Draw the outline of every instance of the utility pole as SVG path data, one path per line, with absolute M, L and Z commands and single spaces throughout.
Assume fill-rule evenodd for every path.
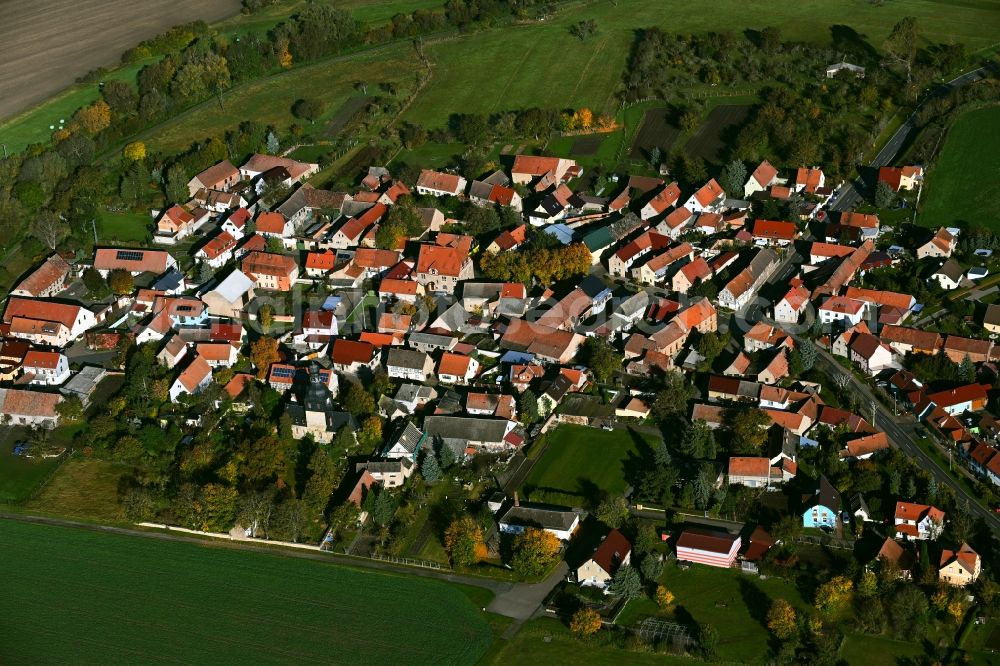
M 96 246 L 98 243 L 98 237 L 96 227 L 96 219 L 92 219 L 91 223 L 92 223 L 93 234 L 94 236 L 94 242 Z
M 871 405 L 871 409 L 872 417 L 871 424 L 874 426 L 876 422 L 875 420 L 876 414 L 876 404 L 875 400 L 872 400 Z

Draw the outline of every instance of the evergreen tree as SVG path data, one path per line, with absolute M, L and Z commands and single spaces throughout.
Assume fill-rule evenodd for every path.
M 266 144 L 268 153 L 273 155 L 277 155 L 280 149 L 280 146 L 278 138 L 273 130 L 270 130 L 267 135 Z
M 965 354 L 959 366 L 958 370 L 960 379 L 965 381 L 971 383 L 976 381 L 976 368 L 969 355 L 970 354 Z
M 876 207 L 882 209 L 889 208 L 892 204 L 895 198 L 895 195 L 890 186 L 885 181 L 879 181 L 875 190 L 874 201 Z
M 743 162 L 739 160 L 733 160 L 724 169 L 720 179 L 720 183 L 725 191 L 732 197 L 737 197 L 742 196 L 747 178 L 747 169 Z
M 421 464 L 421 474 L 428 483 L 433 483 L 441 479 L 442 473 L 437 459 L 433 454 L 426 453 Z
M 453 448 L 447 445 L 442 445 L 438 451 L 437 455 L 440 469 L 443 470 L 447 470 L 454 466 L 457 462 L 457 458 Z
M 815 344 L 808 340 L 803 339 L 798 344 L 799 358 L 801 362 L 803 371 L 808 371 L 814 367 L 818 354 L 818 350 Z

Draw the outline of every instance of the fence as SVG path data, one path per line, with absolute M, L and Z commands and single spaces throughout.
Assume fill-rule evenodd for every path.
M 70 457 L 74 454 L 72 449 L 68 449 L 59 456 L 57 463 L 49 472 L 35 487 L 30 494 L 20 499 L 13 499 L 0 501 L 0 506 L 5 506 L 12 507 L 21 506 L 35 499 L 47 485 Z
M 369 559 L 408 566 L 418 567 L 436 570 L 449 570 L 438 562 L 384 555 L 372 554 Z

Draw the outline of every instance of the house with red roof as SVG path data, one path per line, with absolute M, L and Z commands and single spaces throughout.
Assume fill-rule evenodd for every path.
M 800 280 L 794 279 L 788 292 L 775 304 L 774 311 L 774 318 L 776 322 L 795 324 L 798 323 L 802 315 L 808 307 L 810 298 L 810 294 L 809 290 L 805 288 Z
M 666 185 L 659 191 L 644 205 L 640 211 L 640 218 L 643 220 L 649 220 L 665 213 L 676 205 L 679 200 L 681 193 L 679 185 L 674 181 Z
M 631 275 L 639 284 L 654 285 L 674 274 L 682 267 L 689 264 L 694 258 L 694 248 L 688 241 L 668 248 L 638 266 L 631 268 Z M 669 243 L 669 237 L 652 232 L 646 232 Z M 610 259 L 609 264 L 620 261 L 617 254 Z
M 846 326 L 854 326 L 861 322 L 865 311 L 865 302 L 841 296 L 833 296 L 825 301 L 818 310 L 820 321 L 827 326 L 836 322 Z
M 473 241 L 473 237 L 439 233 L 434 243 L 421 243 L 416 265 L 413 272 L 413 279 L 425 287 L 428 291 L 454 293 L 459 283 L 474 278 L 474 268 L 470 253 Z
M 307 253 L 305 263 L 305 269 L 307 277 L 316 278 L 323 278 L 327 276 L 334 270 L 337 260 L 337 251 L 330 249 L 319 251 L 311 251 Z
M 903 538 L 917 540 L 936 539 L 943 531 L 945 520 L 945 513 L 934 506 L 901 501 L 897 501 L 895 509 L 894 522 L 897 538 Z
M 241 271 L 254 282 L 255 286 L 259 288 L 287 292 L 291 289 L 298 277 L 298 266 L 294 258 L 286 255 L 264 252 L 252 252 L 241 262 Z
M 95 314 L 82 306 L 42 300 L 21 298 L 12 296 L 7 302 L 3 317 L 3 323 L 9 325 L 9 336 L 29 341 L 36 344 L 63 347 L 97 324 Z
M 886 183 L 895 193 L 901 190 L 911 191 L 922 183 L 924 175 L 923 167 L 910 165 L 912 166 L 895 167 L 889 166 L 880 167 L 878 175 L 878 181 Z
M 616 251 L 609 259 L 609 273 L 618 277 L 625 277 L 628 271 L 635 262 L 648 254 L 667 248 L 670 244 L 669 237 L 653 231 L 646 231 Z
M 515 250 L 526 242 L 527 238 L 527 227 L 524 223 L 519 226 L 510 230 L 505 230 L 499 234 L 495 240 L 486 248 L 485 252 L 491 254 L 496 254 Z
M 195 257 L 213 268 L 220 268 L 233 259 L 234 253 L 238 240 L 227 231 L 223 231 L 210 240 L 195 253 Z
M 894 362 L 892 350 L 888 345 L 882 342 L 875 336 L 869 333 L 862 333 L 855 336 L 848 344 L 851 362 L 868 375 L 873 376 L 889 368 L 898 368 L 899 366 Z
M 950 258 L 957 245 L 957 239 L 945 228 L 941 226 L 928 241 L 921 245 L 916 250 L 916 255 L 917 259 L 929 258 Z
M 238 361 L 239 355 L 239 348 L 227 342 L 213 342 L 199 342 L 195 344 L 195 351 L 199 357 L 203 358 L 211 368 L 227 368 L 232 366 Z
M 744 187 L 743 197 L 748 200 L 755 192 L 763 192 L 777 182 L 777 169 L 770 164 L 767 160 L 763 160 L 751 174 Z
M 170 402 L 177 403 L 182 395 L 195 395 L 205 390 L 212 381 L 212 369 L 208 362 L 202 357 L 195 355 L 185 369 L 177 378 L 169 389 Z
M 422 284 L 411 280 L 385 278 L 380 281 L 378 291 L 380 299 L 388 301 L 391 300 L 397 300 L 411 303 L 415 303 L 418 297 L 424 294 L 425 290 Z
M 713 178 L 693 194 L 683 206 L 695 213 L 712 212 L 718 213 L 722 212 L 725 207 L 726 194 L 719 183 Z
M 755 244 L 759 246 L 786 246 L 793 242 L 798 235 L 798 229 L 794 222 L 783 221 L 763 220 L 758 219 L 753 223 L 752 233 Z
M 762 488 L 771 490 L 793 479 L 797 472 L 797 466 L 795 462 L 787 458 L 783 458 L 774 465 L 768 457 L 740 456 L 734 456 L 729 459 L 727 476 L 729 485 L 741 485 L 753 488 Z
M 582 587 L 595 587 L 608 593 L 608 587 L 614 575 L 620 567 L 630 565 L 632 545 L 620 531 L 614 529 L 604 538 L 591 557 L 576 570 L 577 583 Z
M 100 248 L 95 251 L 93 266 L 105 279 L 112 270 L 123 270 L 134 276 L 149 272 L 156 275 L 160 275 L 171 269 L 176 269 L 177 263 L 171 254 L 162 250 L 156 250 L 121 248 Z
M 378 350 L 371 343 L 349 340 L 342 338 L 336 338 L 333 342 L 331 354 L 335 371 L 343 373 L 356 375 L 364 369 L 373 370 L 377 367 L 379 360 Z
M 939 581 L 952 586 L 964 587 L 976 582 L 981 573 L 981 558 L 967 543 L 963 542 L 958 550 L 946 549 L 942 550 L 939 567 Z
M 30 350 L 23 358 L 23 373 L 30 384 L 50 386 L 60 385 L 70 378 L 71 374 L 67 357 L 63 353 L 34 350 Z
M 437 371 L 438 380 L 444 384 L 453 384 L 468 385 L 476 375 L 479 369 L 479 362 L 470 356 L 445 351 L 438 364 Z
M 988 390 L 992 387 L 978 383 L 972 383 L 950 389 L 926 394 L 927 399 L 942 409 L 947 413 L 954 416 L 967 412 L 979 411 L 986 408 L 988 401 Z
M 816 191 L 825 186 L 825 175 L 822 170 L 817 167 L 807 168 L 802 167 L 797 170 L 795 183 L 793 189 L 796 192 L 804 192 L 807 194 L 814 194 Z
M 11 291 L 11 295 L 32 298 L 42 298 L 54 296 L 65 288 L 67 279 L 71 269 L 67 261 L 60 254 L 54 254 L 49 257 L 36 269 L 32 272 Z
M 865 460 L 869 458 L 879 451 L 889 449 L 890 447 L 886 433 L 882 432 L 877 432 L 873 433 L 865 434 L 845 442 L 845 448 L 837 453 L 841 460 Z
M 8 388 L 0 388 L 0 415 L 8 425 L 21 426 L 34 426 L 51 429 L 58 425 L 59 415 L 55 408 L 63 400 L 63 396 L 58 393 L 48 393 L 39 391 Z
M 693 211 L 685 205 L 672 211 L 655 226 L 656 231 L 667 236 L 673 240 L 675 240 L 691 226 L 695 221 L 697 217 Z
M 713 274 L 712 270 L 706 261 L 703 257 L 698 257 L 693 260 L 683 265 L 671 278 L 671 287 L 675 292 L 686 295 L 692 287 L 705 281 L 711 278 Z
M 466 179 L 459 175 L 424 169 L 420 173 L 415 186 L 417 193 L 421 195 L 442 196 L 459 196 L 464 193 L 467 185 Z
M 311 309 L 303 313 L 300 326 L 293 336 L 294 343 L 303 345 L 314 351 L 324 350 L 338 333 L 338 323 L 334 312 L 330 310 L 319 310 Z
M 700 527 L 688 527 L 681 533 L 676 542 L 677 561 L 694 563 L 723 568 L 732 568 L 742 544 L 742 538 L 737 534 L 732 534 L 728 532 Z
M 260 213 L 255 222 L 255 231 L 266 238 L 290 238 L 294 233 L 294 229 L 292 223 L 288 220 L 279 212 L 270 211 Z
M 573 177 L 578 177 L 582 174 L 582 170 L 574 160 L 554 157 L 534 156 L 520 154 L 515 157 L 511 172 L 511 176 L 514 183 L 527 185 L 538 179 L 545 183 L 547 187 L 560 184 Z
M 324 243 L 324 247 L 339 249 L 344 249 L 356 247 L 360 244 L 363 236 L 370 229 L 388 212 L 388 207 L 381 203 L 376 203 L 360 214 L 349 219 Z
M 299 182 L 317 173 L 319 169 L 319 165 L 315 163 L 306 163 L 285 157 L 258 153 L 251 156 L 239 169 L 240 175 L 244 179 L 249 180 L 280 172 L 281 176 L 275 178 L 274 182 L 278 182 L 285 187 L 290 187 L 295 183 Z M 263 186 L 258 184 L 258 194 L 263 190 Z M 265 179 L 260 178 L 259 182 Z
M 252 215 L 247 208 L 241 207 L 231 213 L 222 224 L 220 228 L 239 240 L 247 233 L 247 225 L 250 221 Z

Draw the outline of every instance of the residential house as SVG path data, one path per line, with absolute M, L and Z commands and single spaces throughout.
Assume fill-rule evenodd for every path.
M 619 277 L 625 277 L 632 266 L 636 261 L 650 253 L 667 248 L 670 244 L 670 238 L 661 234 L 651 231 L 647 231 L 622 247 L 609 258 L 609 273 Z
M 471 392 L 466 395 L 466 402 L 465 409 L 468 414 L 479 416 L 496 416 L 500 418 L 517 420 L 517 410 L 515 398 L 511 395 L 475 392 Z
M 850 360 L 863 371 L 870 376 L 876 375 L 888 368 L 897 367 L 893 360 L 892 348 L 883 343 L 874 335 L 863 333 L 854 337 L 849 344 Z
M 178 333 L 171 333 L 167 338 L 163 346 L 156 356 L 158 362 L 167 368 L 172 369 L 178 365 L 186 356 L 188 351 L 188 346 Z
M 858 230 L 855 232 L 847 232 L 854 236 L 858 237 L 862 240 L 874 239 L 877 238 L 880 232 L 880 226 L 878 217 L 873 214 L 867 214 L 855 212 L 842 212 L 838 224 L 835 226 L 840 230 Z M 828 234 L 828 240 L 832 241 L 837 239 L 830 239 Z
M 432 415 L 425 418 L 424 429 L 429 439 L 435 444 L 435 448 L 440 445 L 451 447 L 460 457 L 468 452 L 483 451 L 496 452 L 518 447 L 523 443 L 523 438 L 518 436 L 515 430 L 517 422 L 506 419 L 489 419 L 478 417 L 473 417 L 442 415 Z
M 239 270 L 235 270 L 213 289 L 204 293 L 201 297 L 207 308 L 209 314 L 213 316 L 237 319 L 243 316 L 246 308 L 255 297 L 254 286 L 254 281 Z
M 733 310 L 740 310 L 751 301 L 761 286 L 779 264 L 779 260 L 774 251 L 769 248 L 763 248 L 755 255 L 748 266 L 731 280 L 719 293 L 718 302 L 720 306 Z
M 959 415 L 965 412 L 979 411 L 986 408 L 988 401 L 988 390 L 992 387 L 979 383 L 972 383 L 958 387 L 926 394 L 927 400 L 951 415 Z
M 71 269 L 67 261 L 60 254 L 53 254 L 45 260 L 42 264 L 19 283 L 10 293 L 11 295 L 32 298 L 44 298 L 54 296 L 65 288 L 67 279 Z
M 310 221 L 314 219 L 317 212 L 325 212 L 330 215 L 336 215 L 341 212 L 345 204 L 353 199 L 350 194 L 317 189 L 308 183 L 304 183 L 275 210 L 280 213 L 296 228 L 304 228 Z
M 571 178 L 582 175 L 582 170 L 575 161 L 562 158 L 538 156 L 531 156 L 520 154 L 515 157 L 511 172 L 512 179 L 515 184 L 529 184 L 537 180 L 546 187 L 555 186 Z
M 198 205 L 202 209 L 211 213 L 224 213 L 230 210 L 246 207 L 248 202 L 240 194 L 233 192 L 227 192 L 216 190 L 201 189 L 193 195 L 192 201 Z
M 263 252 L 251 252 L 241 263 L 241 272 L 252 280 L 255 286 L 259 288 L 278 291 L 290 291 L 298 277 L 298 265 L 293 257 L 285 255 Z
M 319 165 L 314 163 L 305 163 L 286 157 L 263 154 L 254 154 L 240 168 L 241 177 L 250 181 L 257 181 L 256 191 L 259 195 L 263 191 L 264 183 L 267 182 L 288 188 L 319 172 Z
M 728 483 L 732 485 L 741 485 L 753 488 L 765 488 L 769 490 L 794 478 L 796 474 L 797 467 L 794 461 L 783 459 L 774 466 L 768 457 L 734 456 L 729 458 L 728 471 Z
M 928 241 L 921 245 L 916 250 L 916 255 L 917 259 L 931 258 L 950 258 L 957 245 L 957 239 L 945 228 L 941 226 L 936 232 Z
M 763 246 L 767 245 L 784 247 L 792 243 L 798 235 L 798 228 L 794 222 L 783 221 L 763 220 L 759 219 L 754 221 L 753 227 L 751 232 L 756 245 Z
M 897 571 L 898 578 L 904 580 L 911 580 L 913 571 L 917 560 L 915 553 L 911 550 L 892 538 L 887 537 L 884 541 L 876 556 L 876 560 L 884 564 L 889 564 L 893 569 Z
M 838 453 L 841 460 L 865 460 L 871 457 L 879 451 L 889 449 L 889 444 L 887 436 L 884 432 L 878 432 L 862 435 L 845 443 L 845 448 Z
M 629 565 L 631 561 L 631 544 L 619 530 L 613 529 L 606 536 L 590 558 L 576 569 L 576 577 L 578 584 L 582 587 L 595 587 L 607 592 L 607 588 L 618 568 Z
M 953 335 L 947 335 L 942 346 L 942 351 L 954 363 L 962 363 L 967 355 L 972 363 L 982 363 L 991 359 L 993 352 L 993 342 L 988 340 L 969 338 Z
M 412 474 L 416 466 L 414 461 L 404 457 L 400 457 L 387 460 L 375 460 L 356 464 L 356 472 L 367 471 L 376 482 L 387 488 L 401 487 Z
M 814 194 L 816 191 L 825 186 L 825 175 L 822 170 L 817 167 L 807 168 L 802 167 L 797 170 L 795 183 L 792 189 L 796 192 L 803 192 L 807 194 Z
M 676 240 L 680 236 L 693 224 L 696 219 L 696 215 L 687 206 L 683 206 L 672 211 L 663 218 L 655 227 L 656 231 L 668 237 L 672 240 Z
M 818 490 L 806 504 L 806 507 L 802 515 L 803 519 L 803 526 L 807 528 L 823 528 L 834 529 L 838 523 L 843 505 L 840 493 L 829 481 L 825 476 L 821 474 L 818 485 Z
M 198 356 L 204 359 L 211 368 L 227 368 L 231 367 L 237 363 L 239 356 L 239 348 L 227 342 L 200 342 L 195 344 L 195 351 Z
M 895 352 L 902 356 L 911 353 L 935 354 L 941 349 L 943 342 L 942 336 L 936 332 L 898 326 L 889 325 L 881 327 L 880 337 L 883 342 L 888 343 Z
M 186 368 L 180 374 L 169 389 L 170 402 L 176 403 L 182 395 L 195 395 L 205 390 L 212 381 L 212 368 L 204 358 L 196 355 L 191 360 Z
M 543 505 L 530 504 L 526 503 L 521 504 L 515 494 L 514 503 L 498 521 L 500 533 L 514 535 L 519 534 L 530 528 L 539 528 L 563 541 L 569 541 L 579 525 L 579 516 L 576 512 L 569 510 L 562 510 Z
M 479 371 L 479 362 L 470 356 L 448 352 L 444 352 L 438 364 L 437 375 L 439 382 L 447 384 L 469 384 Z
M 749 199 L 755 192 L 764 192 L 777 182 L 777 169 L 770 164 L 766 159 L 759 164 L 745 184 L 743 194 L 744 199 Z
M 378 292 L 380 299 L 387 301 L 391 300 L 395 300 L 412 303 L 416 302 L 417 298 L 425 293 L 424 286 L 420 283 L 409 280 L 392 279 L 386 278 L 379 283 L 379 288 Z
M 963 542 L 958 550 L 942 549 L 939 567 L 939 581 L 953 586 L 964 587 L 976 582 L 982 570 L 981 558 L 967 543 Z
M 960 287 L 964 277 L 964 270 L 960 264 L 952 259 L 948 259 L 930 276 L 929 281 L 936 281 L 941 288 L 948 291 L 956 289 Z
M 857 250 L 853 246 L 821 242 L 813 242 L 810 247 L 810 263 L 813 265 L 819 265 L 829 260 L 836 259 L 842 259 L 853 254 Z
M 711 268 L 703 257 L 699 257 L 682 266 L 671 278 L 671 288 L 676 292 L 680 294 L 687 294 L 691 288 L 711 278 L 713 273 Z
M 527 239 L 527 226 L 522 224 L 515 228 L 510 230 L 505 230 L 499 234 L 495 240 L 485 249 L 486 253 L 493 254 L 497 254 L 501 252 L 507 252 L 515 250 L 525 243 Z
M 25 355 L 23 359 L 23 372 L 26 378 L 30 378 L 28 383 L 38 385 L 52 386 L 59 385 L 69 379 L 71 374 L 67 357 L 64 353 L 30 350 Z
M 726 193 L 714 178 L 704 185 L 691 196 L 683 206 L 695 213 L 701 213 L 705 212 L 716 213 L 722 212 L 725 206 Z
M 910 191 L 922 183 L 924 175 L 923 166 L 910 166 L 896 167 L 886 166 L 879 168 L 878 181 L 886 183 L 891 188 L 893 192 L 898 192 L 902 190 Z
M 416 192 L 421 195 L 442 196 L 461 196 L 465 191 L 467 184 L 466 179 L 459 175 L 440 172 L 424 169 L 420 174 L 416 182 Z
M 135 276 L 146 272 L 158 275 L 178 266 L 176 261 L 167 251 L 157 250 L 102 248 L 95 250 L 94 267 L 105 279 L 112 270 L 123 270 Z
M 983 328 L 991 334 L 1000 333 L 1000 304 L 989 304 L 986 308 L 982 323 Z
M 364 369 L 373 370 L 377 367 L 379 360 L 379 355 L 376 348 L 371 343 L 349 340 L 342 338 L 335 338 L 333 343 L 331 355 L 333 361 L 334 369 L 338 372 L 354 375 L 360 374 Z
M 291 238 L 294 233 L 294 228 L 292 223 L 279 212 L 273 211 L 259 213 L 255 223 L 255 232 L 266 238 Z
M 22 298 L 13 296 L 8 299 L 2 322 L 10 326 L 8 336 L 29 341 L 35 344 L 64 347 L 98 323 L 93 312 L 79 305 L 73 305 L 56 302 Z
M 426 438 L 426 434 L 410 421 L 406 421 L 396 432 L 381 454 L 384 459 L 406 459 L 415 463 Z
M 796 279 L 792 281 L 792 285 L 788 292 L 775 304 L 774 311 L 774 318 L 776 322 L 784 323 L 797 324 L 809 306 L 810 292 L 802 284 L 800 280 Z
M 643 220 L 648 220 L 661 215 L 677 204 L 681 193 L 679 185 L 675 182 L 671 182 L 670 184 L 666 185 L 659 191 L 644 205 L 640 211 L 640 218 Z M 688 218 L 691 214 L 689 209 Z
M 633 278 L 641 284 L 654 285 L 668 277 L 671 273 L 675 274 L 680 268 L 689 264 L 694 256 L 694 248 L 689 242 L 684 242 L 668 249 L 650 259 L 641 265 L 631 270 Z M 668 238 L 655 233 L 657 237 L 666 239 Z M 616 257 L 612 257 L 613 262 Z
M 204 262 L 211 267 L 216 269 L 220 268 L 230 261 L 234 256 L 233 252 L 237 246 L 238 240 L 226 231 L 222 232 L 210 240 L 195 253 L 195 257 Z
M 458 283 L 474 278 L 474 268 L 470 253 L 473 241 L 473 237 L 439 233 L 434 243 L 421 244 L 417 261 L 412 278 L 431 292 L 455 293 Z
M 388 207 L 382 203 L 375 203 L 356 216 L 346 220 L 328 240 L 324 241 L 323 246 L 336 249 L 345 249 L 357 247 L 361 243 L 363 236 L 388 212 Z
M 737 534 L 732 534 L 728 532 L 699 527 L 686 527 L 676 540 L 677 561 L 682 562 L 688 562 L 723 568 L 732 568 L 742 545 L 742 538 Z
M 338 322 L 334 312 L 330 310 L 308 310 L 303 313 L 300 327 L 293 335 L 293 343 L 303 345 L 314 351 L 324 350 L 338 334 Z
M 945 517 L 944 512 L 934 506 L 901 501 L 897 501 L 895 509 L 894 522 L 897 538 L 903 538 L 917 540 L 936 539 L 941 533 L 944 527 Z
M 564 330 L 520 319 L 514 319 L 509 324 L 501 337 L 500 346 L 505 349 L 531 354 L 543 361 L 565 364 L 573 361 L 585 337 L 572 331 Z
M 252 215 L 247 208 L 240 208 L 231 213 L 222 224 L 219 229 L 228 233 L 236 239 L 241 239 L 246 235 L 247 227 Z
M 865 310 L 865 302 L 841 296 L 835 296 L 827 299 L 820 307 L 818 313 L 821 323 L 828 325 L 837 323 L 845 327 L 855 326 L 862 321 Z
M 60 394 L 9 388 L 0 388 L 0 416 L 8 425 L 17 426 L 39 427 L 47 429 L 55 429 L 60 417 L 55 407 L 64 399 Z
M 199 173 L 188 182 L 189 196 L 193 196 L 201 189 L 228 191 L 241 180 L 240 171 L 228 160 L 224 160 Z
M 418 350 L 395 348 L 391 348 L 388 353 L 386 364 L 388 377 L 424 382 L 434 375 L 434 360 L 426 353 Z

